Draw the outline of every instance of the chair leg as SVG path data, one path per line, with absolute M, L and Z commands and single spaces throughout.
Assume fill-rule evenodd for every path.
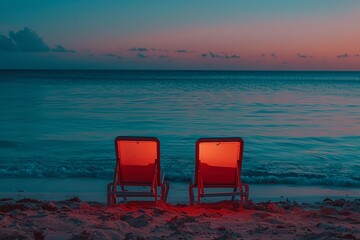
M 110 193 L 113 189 L 112 190 L 113 184 L 111 183 L 110 182 L 107 186 L 107 200 L 108 206 L 111 206 L 116 203 L 116 196 L 113 196 L 115 195 Z
M 190 206 L 193 206 L 194 202 L 194 196 L 193 189 L 194 185 L 190 182 L 189 189 L 189 198 Z
M 158 185 L 156 180 L 154 190 L 155 203 L 157 206 L 158 202 Z
M 244 186 L 239 184 L 237 187 L 239 190 L 239 206 L 241 211 L 243 208 L 243 201 L 244 197 L 243 193 L 244 193 L 242 189 L 242 186 Z M 235 191 L 237 190 L 235 189 L 234 189 Z
M 125 192 L 126 191 L 124 186 L 122 184 L 121 187 L 122 192 Z M 125 202 L 127 199 L 125 195 L 124 196 L 123 198 Z
M 245 203 L 248 203 L 249 193 L 249 188 L 248 184 L 244 183 L 243 184 L 243 185 L 245 189 L 244 193 L 245 191 L 245 198 L 244 196 Z
M 162 202 L 166 202 L 164 200 L 165 197 L 166 187 L 164 183 L 161 183 L 159 184 L 161 188 L 161 195 L 160 199 Z
M 242 200 L 244 200 L 244 196 L 240 195 L 239 204 L 240 211 L 241 210 L 243 210 L 244 201 Z
M 168 182 L 163 182 L 164 186 L 165 184 L 165 189 L 164 198 L 163 199 L 165 203 L 166 203 L 170 187 L 170 183 Z
M 116 199 L 113 194 L 108 194 L 107 196 L 107 200 L 108 206 L 112 206 L 112 205 L 116 204 Z
M 201 191 L 200 186 L 197 186 L 198 190 L 197 203 L 197 205 L 200 205 L 201 201 Z
M 235 199 L 235 195 L 233 195 L 231 199 L 231 201 L 234 201 Z M 237 189 L 237 187 L 234 187 L 233 192 L 235 193 Z

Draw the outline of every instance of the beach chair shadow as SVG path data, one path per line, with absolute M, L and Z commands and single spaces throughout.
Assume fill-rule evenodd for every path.
M 113 182 L 108 184 L 107 189 L 107 201 L 109 206 L 116 204 L 117 198 L 121 197 L 125 200 L 129 197 L 139 197 L 144 198 L 149 197 L 154 198 L 155 204 L 159 201 L 166 202 L 170 186 L 169 183 L 163 181 L 160 170 L 160 141 L 154 137 L 119 137 L 115 137 L 116 164 L 114 178 Z M 124 187 L 144 187 L 147 189 L 149 186 L 149 191 L 130 191 Z M 158 187 L 162 189 L 159 197 Z
M 197 204 L 199 205 L 202 197 L 208 197 L 231 196 L 231 200 L 234 201 L 236 196 L 239 196 L 240 200 L 240 207 L 242 207 L 244 203 L 248 201 L 249 191 L 249 186 L 241 181 L 241 173 L 243 153 L 244 143 L 241 138 L 199 138 L 196 143 L 196 151 L 195 174 L 194 183 L 190 183 L 189 190 L 190 205 L 194 205 L 194 195 L 193 188 L 197 188 Z M 233 190 L 229 192 L 205 192 L 205 188 L 212 188 L 225 189 L 230 188 Z

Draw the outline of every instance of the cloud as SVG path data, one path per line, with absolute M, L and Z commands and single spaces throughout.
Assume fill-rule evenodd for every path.
M 110 57 L 117 57 L 117 55 L 110 53 L 106 53 L 108 54 L 103 54 L 103 56 Z
M 350 56 L 346 53 L 338 55 L 335 57 L 340 58 L 349 58 Z
M 298 53 L 297 56 L 299 58 L 312 58 L 314 57 L 310 55 L 306 55 Z
M 148 49 L 149 52 L 150 50 L 156 52 L 160 52 L 165 51 L 163 52 L 168 52 L 168 50 L 159 48 L 152 48 Z M 135 49 L 142 49 L 142 50 L 143 51 L 147 51 L 145 50 L 144 49 L 146 48 L 132 48 Z M 141 51 L 141 50 L 133 50 L 134 51 Z M 176 52 L 175 50 L 174 52 Z
M 107 54 L 103 54 L 103 56 L 108 57 L 120 59 L 122 59 L 122 57 L 118 55 L 111 53 L 105 53 Z
M 133 51 L 140 51 L 138 52 L 144 51 L 148 51 L 148 49 L 146 48 L 141 48 L 143 47 L 137 48 L 134 47 L 128 50 Z
M 26 27 L 24 29 L 17 32 L 10 31 L 9 34 L 10 38 L 14 41 L 17 47 L 20 51 L 27 52 L 47 52 L 51 50 L 48 46 L 38 34 L 30 29 Z
M 263 58 L 266 57 L 266 56 L 263 52 L 261 55 Z
M 277 58 L 277 55 L 275 53 L 271 53 L 270 56 L 273 58 Z
M 239 58 L 240 58 L 240 56 L 235 54 L 231 55 L 226 55 L 225 53 L 225 58 L 228 59 L 234 58 L 232 59 L 236 58 L 234 59 Z
M 16 46 L 14 42 L 9 38 L 5 36 L 1 35 L 0 36 L 0 51 L 14 51 L 16 50 Z
M 77 51 L 73 50 L 69 50 L 65 49 L 62 45 L 57 45 L 51 49 L 37 33 L 26 26 L 23 30 L 19 30 L 18 32 L 10 31 L 8 37 L 6 36 L 0 35 L 0 51 L 11 51 L 16 52 L 14 51 L 27 52 L 49 52 L 51 51 L 60 53 L 61 52 L 66 53 L 64 52 L 69 52 L 74 53 Z
M 62 45 L 59 44 L 55 46 L 52 50 L 54 52 L 61 52 L 65 53 L 68 52 L 72 53 L 76 53 L 76 51 L 74 50 L 69 50 L 65 49 Z
M 356 54 L 353 56 L 357 57 L 360 57 L 360 54 Z
M 229 55 L 225 54 L 221 55 L 213 52 L 211 51 L 207 52 L 209 53 L 204 53 L 199 55 L 204 58 L 210 57 L 213 58 L 217 58 L 224 59 L 222 58 L 229 59 L 236 59 L 240 58 L 240 56 L 236 54 L 231 54 Z
M 145 55 L 140 52 L 137 54 L 138 59 L 139 58 L 146 58 L 149 57 Z
M 218 54 L 216 54 L 210 51 L 209 54 L 211 58 L 223 58 Z
M 181 50 L 176 50 L 173 52 L 182 53 L 188 53 L 189 51 L 188 50 L 180 49 Z

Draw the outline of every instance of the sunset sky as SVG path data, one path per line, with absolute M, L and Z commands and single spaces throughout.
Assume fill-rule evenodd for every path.
M 181 1 L 155 0 L 151 1 L 83 0 L 50 0 L 44 1 L 0 0 L 0 69 L 136 69 L 243 70 L 360 70 L 360 1 L 342 0 L 313 0 L 291 1 L 281 0 L 265 1 L 213 0 L 191 1 L 185 0 Z

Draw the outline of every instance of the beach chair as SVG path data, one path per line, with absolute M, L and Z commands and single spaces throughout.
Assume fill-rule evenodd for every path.
M 231 196 L 232 202 L 238 195 L 240 198 L 240 205 L 242 208 L 244 201 L 248 201 L 249 191 L 249 186 L 241 181 L 241 173 L 243 153 L 244 143 L 241 138 L 199 138 L 196 143 L 196 151 L 195 174 L 194 183 L 190 183 L 189 192 L 190 205 L 194 205 L 194 195 L 193 188 L 197 188 L 197 204 L 200 204 L 201 197 Z M 233 190 L 229 192 L 211 192 L 205 193 L 205 188 L 219 188 L 223 189 L 230 188 Z
M 125 200 L 129 197 L 150 197 L 154 198 L 156 204 L 159 200 L 166 202 L 169 189 L 169 185 L 167 182 L 163 182 L 163 175 L 161 178 L 160 169 L 160 141 L 154 137 L 119 137 L 115 137 L 116 164 L 114 178 L 113 182 L 108 184 L 107 189 L 107 198 L 109 206 L 115 204 L 117 200 L 117 197 L 121 197 Z M 134 187 L 143 187 L 141 186 L 149 187 L 149 191 L 129 191 L 124 188 L 129 186 Z M 161 187 L 161 194 L 160 199 L 158 193 L 158 187 Z

